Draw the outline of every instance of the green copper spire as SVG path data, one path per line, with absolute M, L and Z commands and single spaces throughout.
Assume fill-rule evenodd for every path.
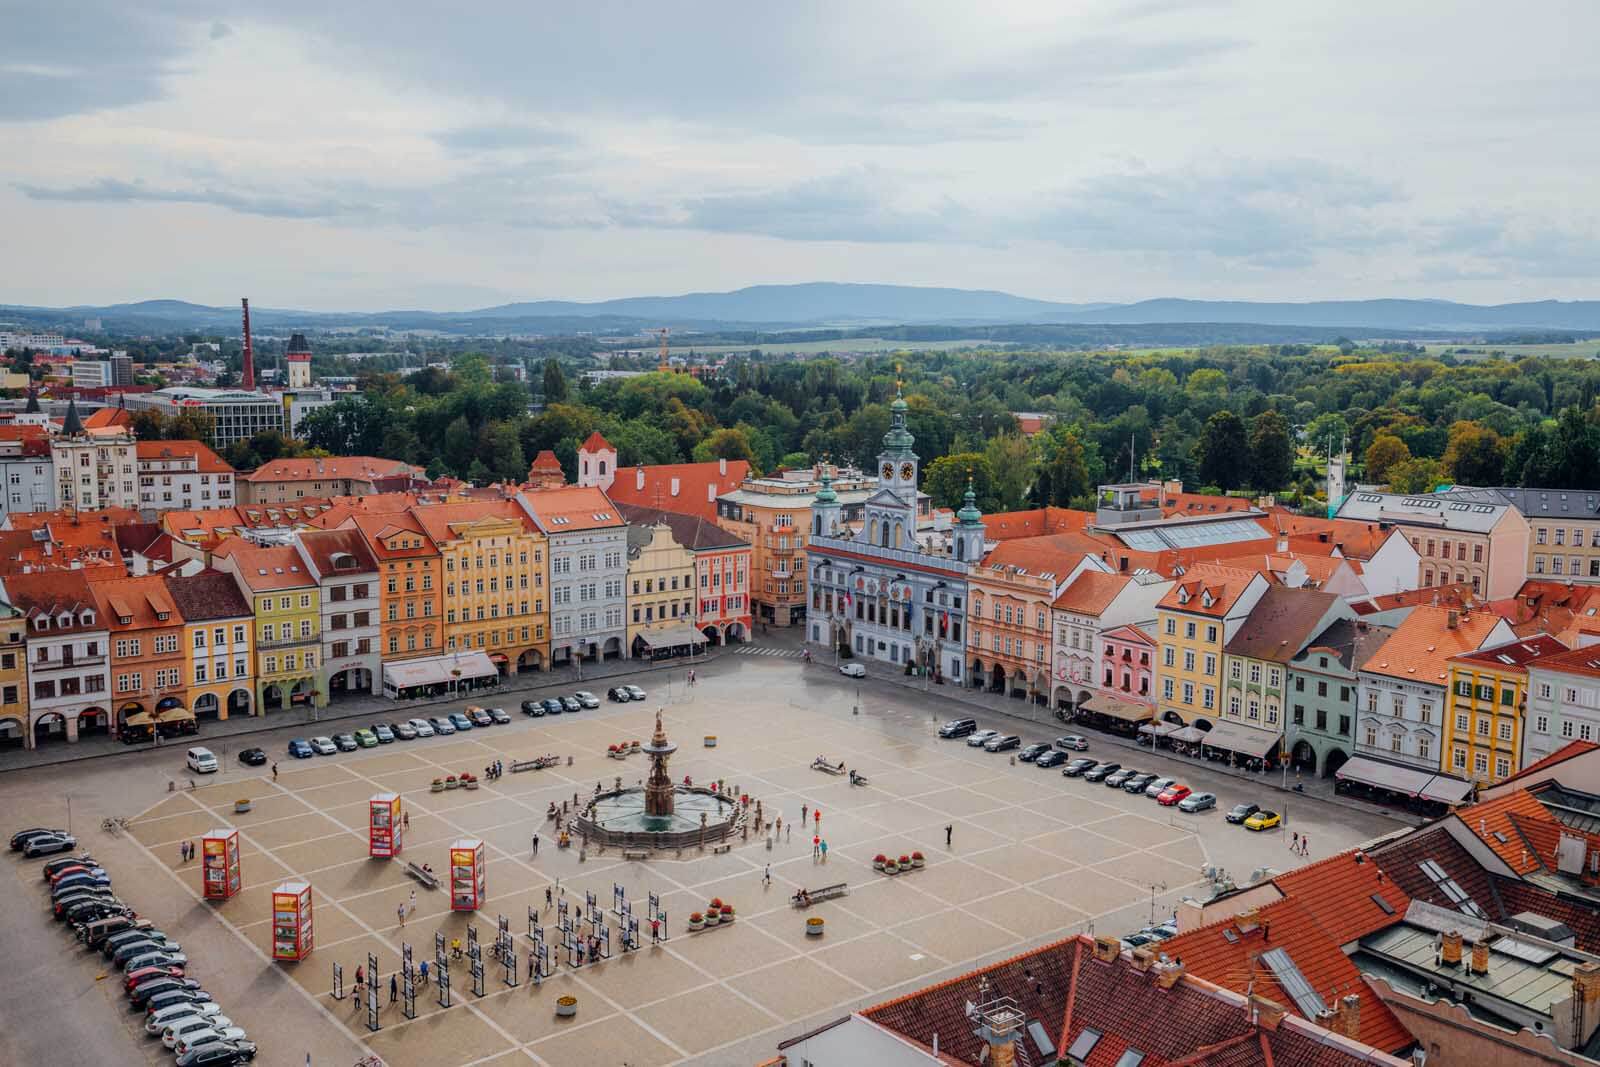
M 816 495 L 815 504 L 835 504 L 838 499 L 837 494 L 832 487 L 832 480 L 830 468 L 824 465 L 821 481 L 821 488 Z
M 897 389 L 895 399 L 890 406 L 892 418 L 890 430 L 883 437 L 884 454 L 898 457 L 911 455 L 914 442 L 914 438 L 907 428 L 906 423 L 908 406 L 902 394 L 901 383 L 897 375 Z
M 966 526 L 981 525 L 982 515 L 976 503 L 976 494 L 974 489 L 970 471 L 967 488 L 963 498 L 963 507 L 957 512 L 957 518 L 961 525 Z

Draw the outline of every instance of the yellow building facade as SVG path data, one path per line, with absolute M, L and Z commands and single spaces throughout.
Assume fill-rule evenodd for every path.
M 695 562 L 694 553 L 676 540 L 672 528 L 663 522 L 651 525 L 630 525 L 628 531 L 627 577 L 628 605 L 627 641 L 631 656 L 642 654 L 636 644 L 644 631 L 667 624 L 678 623 L 694 625 L 694 584 Z
M 320 588 L 293 547 L 257 547 L 232 537 L 214 550 L 213 563 L 218 570 L 231 574 L 251 606 L 254 623 L 256 705 L 264 712 L 286 709 L 295 703 L 326 707 L 327 691 L 320 660 L 321 625 Z
M 192 576 L 167 578 L 167 587 L 185 623 L 180 645 L 184 653 L 185 675 L 190 681 L 188 692 L 189 706 L 199 721 L 228 719 L 231 715 L 260 714 L 262 709 L 256 698 L 254 640 L 255 619 L 250 601 L 241 593 L 231 575 L 207 570 Z
M 483 651 L 505 675 L 546 668 L 550 656 L 546 537 L 513 501 L 494 501 L 429 506 L 412 510 L 412 515 L 441 553 L 445 651 Z
M 1269 586 L 1267 580 L 1258 573 L 1199 564 L 1184 575 L 1157 605 L 1157 638 L 1159 649 L 1156 673 L 1159 718 L 1191 725 L 1199 717 L 1214 723 L 1222 716 L 1224 648 Z
M 1480 788 L 1495 784 L 1517 772 L 1521 768 L 1528 693 L 1528 664 L 1537 658 L 1567 651 L 1564 645 L 1546 634 L 1456 656 L 1449 660 L 1449 681 L 1441 756 L 1442 772 L 1466 779 Z
M 29 730 L 29 713 L 25 655 L 26 620 L 21 612 L 10 604 L 0 602 L 0 738 L 21 737 L 30 748 L 33 740 Z

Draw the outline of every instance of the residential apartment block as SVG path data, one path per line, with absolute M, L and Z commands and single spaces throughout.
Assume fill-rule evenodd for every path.
M 307 530 L 296 532 L 292 543 L 308 573 L 319 587 L 322 676 L 326 679 L 329 696 L 344 693 L 375 693 L 381 690 L 380 609 L 380 576 L 378 563 L 365 539 L 358 530 Z
M 213 569 L 189 576 L 174 575 L 166 579 L 168 592 L 185 626 L 180 642 L 185 651 L 183 665 L 189 680 L 187 695 L 190 710 L 199 721 L 263 713 L 255 698 L 255 658 L 253 648 L 254 614 L 249 600 L 242 594 L 232 576 Z
M 620 658 L 627 656 L 627 543 L 626 524 L 616 508 L 598 488 L 569 487 L 522 493 L 516 498 L 547 541 L 550 600 L 550 665 L 569 665 L 575 661 Z
M 1542 658 L 1563 653 L 1567 648 L 1552 636 L 1541 635 L 1460 654 L 1449 659 L 1449 685 L 1444 726 L 1445 770 L 1482 788 L 1496 784 L 1521 769 L 1527 705 L 1529 666 Z
M 147 519 L 173 509 L 192 510 L 230 507 L 236 504 L 233 469 L 205 444 L 197 441 L 141 441 L 136 444 L 136 462 L 139 478 L 139 510 Z
M 1408 496 L 1359 488 L 1347 497 L 1336 517 L 1355 521 L 1392 524 L 1402 529 L 1421 558 L 1421 585 L 1427 587 L 1467 583 L 1476 595 L 1492 600 L 1514 594 L 1523 581 L 1529 556 L 1530 528 L 1527 519 L 1503 496 L 1492 490 L 1457 489 L 1448 493 Z
M 1161 657 L 1157 667 L 1160 717 L 1165 721 L 1187 726 L 1202 718 L 1214 725 L 1220 716 L 1225 646 L 1244 624 L 1271 584 L 1261 573 L 1200 564 L 1186 572 L 1158 604 L 1157 640 L 1161 643 Z

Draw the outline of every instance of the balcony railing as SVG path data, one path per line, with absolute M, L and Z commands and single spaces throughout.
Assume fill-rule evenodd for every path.
M 315 635 L 300 636 L 265 638 L 258 638 L 256 643 L 258 648 L 274 648 L 305 644 L 315 644 L 319 642 L 319 637 Z

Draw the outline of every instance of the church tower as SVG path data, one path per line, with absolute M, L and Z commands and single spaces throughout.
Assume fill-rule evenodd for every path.
M 908 407 L 898 382 L 896 397 L 891 406 L 891 426 L 883 439 L 883 448 L 878 457 L 878 491 L 868 500 L 866 508 L 866 525 L 869 542 L 875 546 L 917 551 L 917 499 L 920 461 L 913 451 L 914 438 L 906 426 Z
M 957 524 L 953 534 L 953 552 L 957 561 L 972 564 L 980 562 L 984 553 L 986 531 L 982 519 L 982 514 L 976 503 L 976 494 L 969 474 L 968 486 L 963 499 L 963 506 L 957 513 Z
M 811 537 L 840 537 L 841 508 L 837 493 L 832 486 L 831 466 L 825 463 L 822 467 L 821 486 L 814 499 L 812 509 L 812 526 Z

